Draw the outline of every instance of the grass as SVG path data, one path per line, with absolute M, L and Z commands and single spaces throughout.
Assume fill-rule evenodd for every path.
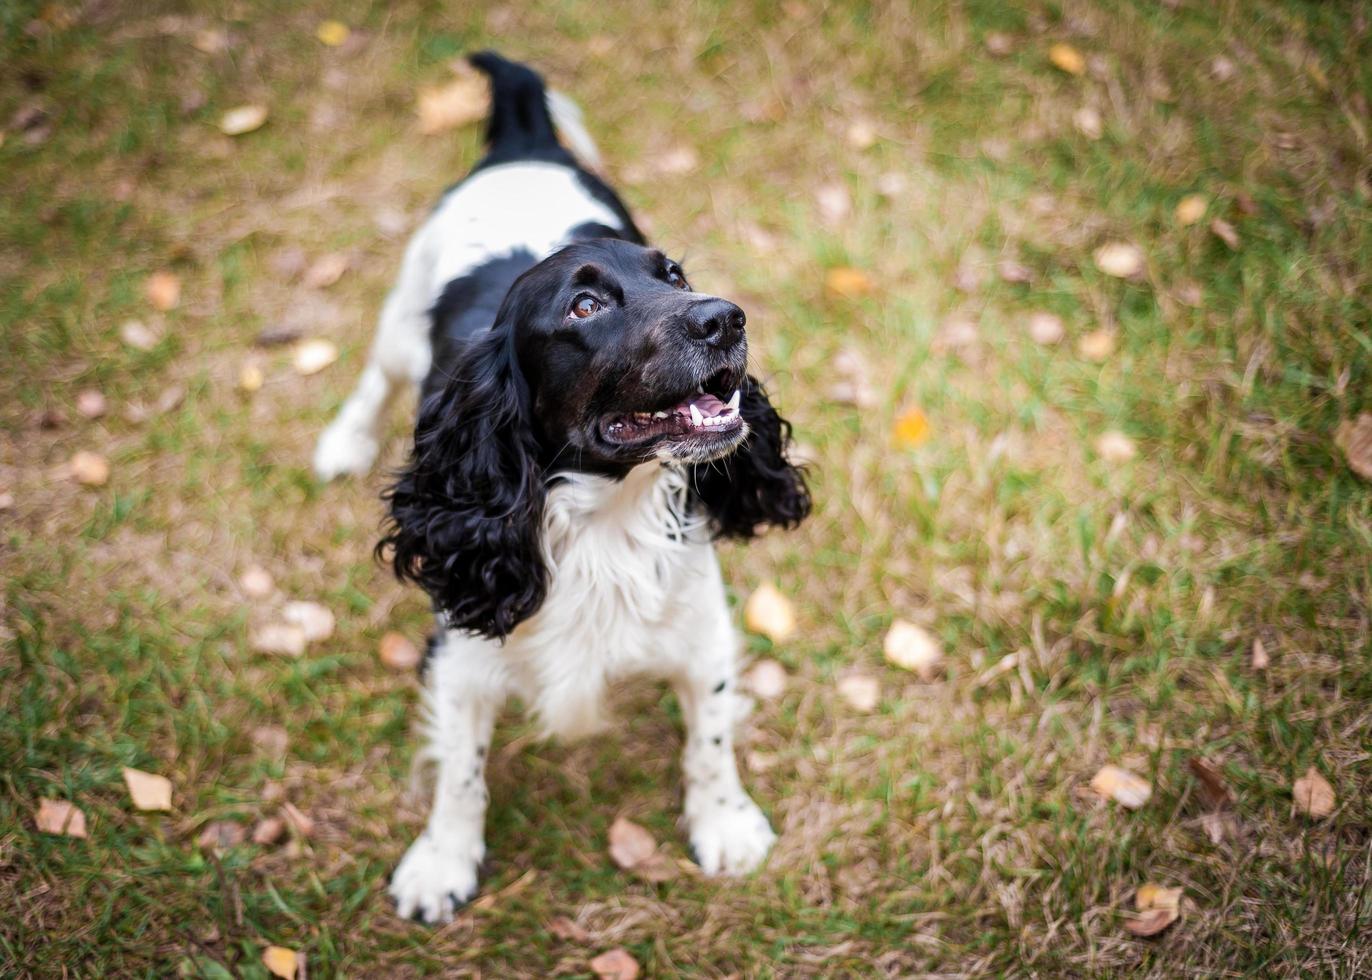
M 622 944 L 654 975 L 1364 975 L 1369 969 L 1372 497 L 1334 448 L 1337 424 L 1372 408 L 1372 179 L 1367 164 L 1372 55 L 1367 13 L 1355 4 L 1150 2 L 771 4 L 277 4 L 36 4 L 0 7 L 0 121 L 35 102 L 48 112 L 46 140 L 11 131 L 0 146 L 0 473 L 3 587 L 0 710 L 0 973 L 23 976 L 261 975 L 266 943 L 304 949 L 314 976 L 587 975 L 593 954 Z M 312 441 L 355 377 L 409 227 L 479 153 L 476 129 L 424 138 L 411 121 L 414 88 L 443 79 L 452 56 L 484 44 L 531 61 L 580 100 L 629 203 L 700 284 L 747 307 L 757 362 L 815 462 L 816 515 L 802 530 L 722 553 L 736 595 L 772 578 L 799 604 L 800 637 L 777 649 L 751 636 L 750 652 L 782 661 L 792 683 L 742 725 L 749 784 L 783 835 L 767 870 L 749 881 L 642 883 L 611 868 L 604 834 L 618 811 L 638 818 L 678 857 L 676 726 L 670 695 L 645 685 L 624 693 L 618 737 L 538 747 L 517 715 L 502 722 L 491 777 L 489 905 L 434 933 L 392 917 L 382 884 L 424 816 L 410 785 L 414 679 L 380 670 L 374 648 L 388 628 L 422 638 L 428 611 L 371 561 L 382 477 L 321 488 L 306 467 Z M 261 613 L 235 581 L 256 560 L 289 596 L 325 601 L 339 616 L 338 632 L 298 661 L 254 655 L 246 637 Z M 287 798 L 317 822 L 310 839 L 209 853 L 195 844 L 204 823 L 273 814 Z M 926 624 L 946 645 L 947 671 L 930 684 L 882 664 L 880 641 L 893 616 Z M 296 378 L 284 352 L 250 353 L 258 330 L 285 322 L 338 341 L 343 357 L 321 376 Z M 1150 941 L 1122 929 L 1135 887 L 1148 880 L 1186 888 L 1183 919 Z M 282 249 L 347 252 L 352 268 L 334 288 L 312 291 L 276 271 Z M 1130 765 L 1155 787 L 1136 813 L 1081 793 L 1103 762 Z M 177 786 L 171 815 L 133 812 L 119 774 L 126 764 L 170 775 Z M 1213 759 L 1239 798 L 1212 841 L 1188 758 Z M 31 814 L 41 796 L 77 801 L 91 821 L 86 842 L 36 833 Z M 878 406 L 860 410 L 829 398 L 838 353 L 865 357 Z M 1336 787 L 1338 810 L 1320 822 L 1293 813 L 1290 782 L 1312 765 Z M 1103 276 L 1090 257 L 1107 240 L 1137 242 L 1147 269 L 1136 282 Z M 102 450 L 113 463 L 108 486 L 83 490 L 60 473 L 76 449 Z M 272 107 L 266 128 L 232 140 L 214 129 L 221 111 L 252 100 Z M 854 669 L 880 677 L 881 705 L 862 715 L 835 694 L 835 681 Z M 182 277 L 183 302 L 164 316 L 148 310 L 141 284 L 159 267 Z M 914 451 L 891 445 L 892 416 L 910 404 L 928 412 L 932 438 Z M 858 301 L 825 295 L 826 269 L 862 268 L 876 289 Z M 333 51 L 313 38 L 323 17 L 349 22 L 365 43 Z M 1036 309 L 1063 317 L 1064 342 L 1037 346 L 1024 327 Z M 164 332 L 147 353 L 120 344 L 119 325 L 136 317 Z M 1139 454 L 1110 464 L 1092 448 L 1103 431 L 1124 431 Z M 814 195 L 831 183 L 847 189 L 851 214 L 825 222 Z M 1081 78 L 1053 69 L 1046 51 L 1061 40 L 1087 55 Z M 250 398 L 235 389 L 241 363 L 262 356 L 268 384 Z M 700 157 L 691 174 L 661 174 L 653 162 L 683 144 Z M 77 390 L 105 392 L 113 410 L 93 423 L 73 410 Z M 1080 338 L 1104 326 L 1117 346 L 1102 363 L 1077 353 Z M 1180 228 L 1172 209 L 1189 192 L 1208 196 L 1205 219 Z M 174 387 L 185 397 L 144 423 L 123 414 Z M 570 915 L 591 934 L 586 945 L 553 938 L 548 921 Z M 870 120 L 879 139 L 862 149 L 847 137 L 852 119 Z M 253 738 L 262 725 L 285 729 L 284 755 Z M 1236 226 L 1237 250 L 1207 230 L 1216 216 Z M 1099 113 L 1099 139 L 1073 124 L 1083 106 Z M 1028 267 L 1027 284 L 996 275 L 1003 258 Z M 228 45 L 207 55 L 192 42 L 212 28 Z M 1255 637 L 1273 654 L 1266 672 L 1248 664 Z M 949 338 L 953 314 L 975 322 L 972 338 Z

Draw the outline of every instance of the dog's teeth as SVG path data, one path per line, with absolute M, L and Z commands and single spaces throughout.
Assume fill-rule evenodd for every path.
M 689 408 L 693 424 L 698 427 L 703 425 L 703 417 L 698 407 L 692 402 L 689 407 Z
M 737 413 L 739 409 L 741 394 L 741 389 L 736 389 L 735 391 L 727 403 L 727 407 L 732 413 Z
M 697 393 L 704 394 L 703 382 L 697 385 Z
M 665 419 L 669 417 L 667 412 L 661 411 L 653 413 L 653 419 Z

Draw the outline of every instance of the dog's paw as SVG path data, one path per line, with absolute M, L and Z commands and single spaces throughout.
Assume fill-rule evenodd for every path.
M 413 843 L 394 872 L 388 890 L 395 903 L 398 915 L 432 925 L 451 921 L 456 911 L 476 895 L 478 884 L 478 869 L 484 854 L 484 844 L 479 838 L 474 841 L 436 841 L 426 832 Z
M 371 434 L 353 427 L 341 425 L 336 422 L 324 430 L 317 443 L 313 458 L 313 467 L 316 474 L 321 480 L 328 481 L 344 475 L 364 475 L 369 472 L 381 448 L 376 438 Z
M 743 875 L 762 865 L 776 837 L 764 814 L 752 800 L 741 793 L 734 798 L 712 799 L 687 808 L 690 840 L 696 861 L 706 875 Z

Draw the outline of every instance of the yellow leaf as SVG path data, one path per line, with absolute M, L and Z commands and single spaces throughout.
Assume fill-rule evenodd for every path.
M 110 474 L 110 464 L 104 456 L 90 451 L 79 451 L 71 457 L 69 464 L 69 472 L 74 479 L 83 485 L 95 487 L 102 486 L 107 482 Z
M 884 639 L 883 652 L 887 661 L 901 668 L 915 672 L 920 678 L 926 681 L 932 679 L 943 659 L 943 651 L 937 639 L 924 629 L 914 624 L 898 619 L 893 622 Z
M 1138 809 L 1144 805 L 1151 795 L 1151 786 L 1139 776 L 1128 770 L 1112 765 L 1106 765 L 1101 768 L 1091 781 L 1090 788 L 1104 798 L 1111 799 L 1130 810 Z
M 170 811 L 172 807 L 172 782 L 165 777 L 128 767 L 124 767 L 123 776 L 131 799 L 136 809 L 143 811 Z
M 745 604 L 744 615 L 745 625 L 750 631 L 766 636 L 775 644 L 783 643 L 794 634 L 796 625 L 794 612 L 791 602 L 771 582 L 763 582 L 750 596 Z
M 892 435 L 893 441 L 899 446 L 912 449 L 920 446 L 927 442 L 931 434 L 931 427 L 925 412 L 917 406 L 911 406 L 895 418 Z
M 224 113 L 220 120 L 219 129 L 225 134 L 231 136 L 242 135 L 256 130 L 263 126 L 267 120 L 269 113 L 267 106 L 256 104 L 250 104 L 231 109 Z
M 1080 356 L 1093 362 L 1099 363 L 1105 361 L 1113 354 L 1116 344 L 1116 336 L 1114 331 L 1104 328 L 1100 328 L 1082 336 L 1078 342 L 1077 348 Z
M 277 946 L 270 946 L 262 953 L 262 962 L 272 976 L 288 980 L 294 980 L 297 974 L 297 954 L 293 949 Z
M 1049 49 L 1048 55 L 1051 63 L 1061 71 L 1076 76 L 1080 76 L 1084 74 L 1086 67 L 1085 59 L 1081 53 L 1071 45 L 1059 42 L 1052 45 Z
M 1192 225 L 1203 217 L 1208 207 L 1208 199 L 1202 194 L 1191 194 L 1182 198 L 1178 203 L 1175 210 L 1176 221 L 1183 226 Z
M 1140 914 L 1125 921 L 1125 928 L 1135 935 L 1142 937 L 1157 935 L 1178 919 L 1180 915 L 1180 903 L 1183 893 L 1183 888 L 1167 888 L 1151 882 L 1138 887 L 1135 898 L 1136 907 Z
M 326 20 L 317 25 L 316 36 L 321 43 L 331 47 L 338 47 L 346 43 L 351 33 L 350 28 L 345 24 L 337 20 Z
M 265 382 L 265 375 L 261 366 L 255 361 L 246 361 L 241 367 L 238 380 L 238 388 L 245 393 L 252 393 L 260 390 Z
M 1158 908 L 1177 910 L 1180 906 L 1180 901 L 1184 891 L 1181 887 L 1167 888 L 1154 883 L 1146 883 L 1137 889 L 1135 901 L 1137 908 L 1142 911 Z
M 838 267 L 827 270 L 825 277 L 825 291 L 831 298 L 854 299 L 870 294 L 874 286 L 872 279 L 862 270 L 849 267 Z
M 159 311 L 169 311 L 178 305 L 181 289 L 179 277 L 170 271 L 162 270 L 150 275 L 145 285 L 145 293 L 151 305 Z
M 384 666 L 393 670 L 408 670 L 417 667 L 421 660 L 420 652 L 415 644 L 402 634 L 395 632 L 387 632 L 381 639 L 379 647 L 379 658 Z
M 86 819 L 83 811 L 67 801 L 40 798 L 38 811 L 35 815 L 35 825 L 40 832 L 83 839 L 87 837 Z
M 1334 812 L 1336 801 L 1335 792 L 1331 784 L 1312 766 L 1307 771 L 1304 776 L 1294 781 L 1292 790 L 1295 806 L 1300 812 L 1317 819 L 1326 817 Z

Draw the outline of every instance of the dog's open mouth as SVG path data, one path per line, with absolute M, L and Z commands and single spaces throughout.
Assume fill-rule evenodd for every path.
M 612 443 L 628 446 L 684 437 L 723 437 L 736 434 L 744 425 L 740 410 L 741 389 L 735 386 L 736 376 L 724 369 L 699 385 L 696 391 L 684 397 L 672 407 L 608 416 L 602 422 L 603 435 Z

